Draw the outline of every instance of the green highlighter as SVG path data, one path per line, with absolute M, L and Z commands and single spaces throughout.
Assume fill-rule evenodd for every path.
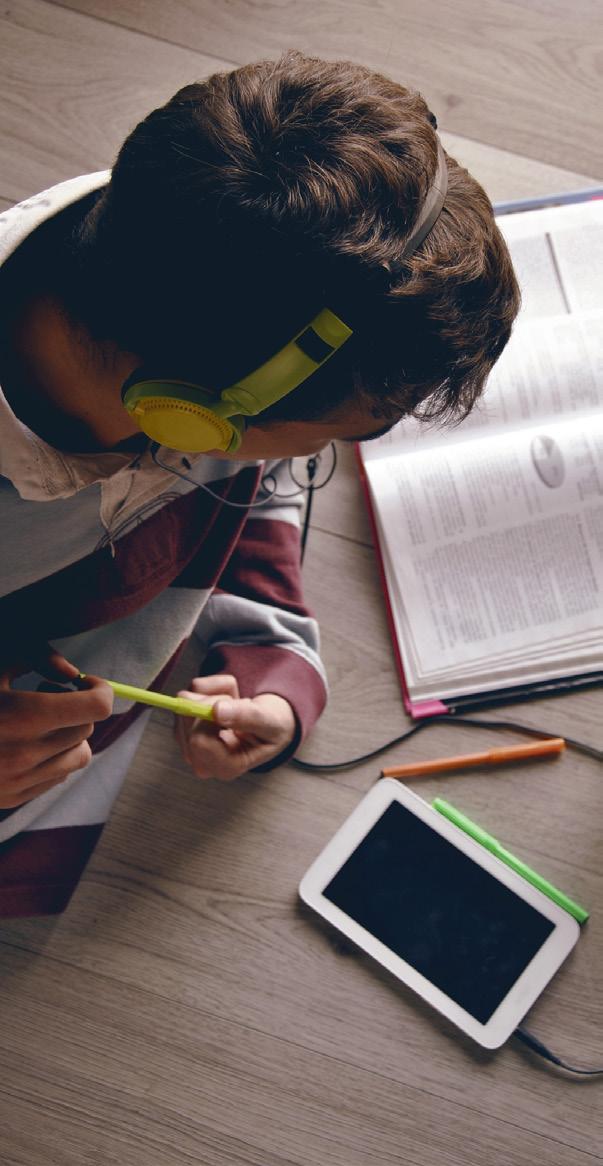
M 446 801 L 436 797 L 431 804 L 435 809 L 503 862 L 553 901 L 564 909 L 582 925 L 588 918 L 590 913 L 552 885 L 503 847 L 498 840 L 489 834 Z
M 170 710 L 176 714 L 210 721 L 214 719 L 212 705 L 174 697 L 109 680 L 102 678 L 111 687 L 116 696 L 132 701 Z M 79 673 L 79 679 L 86 679 L 85 674 Z

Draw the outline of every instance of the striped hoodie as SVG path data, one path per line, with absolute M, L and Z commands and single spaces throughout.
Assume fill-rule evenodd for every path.
M 3 667 L 11 663 L 10 642 L 18 644 L 21 630 L 31 638 L 49 641 L 84 673 L 107 676 L 136 686 L 161 690 L 180 651 L 192 635 L 199 648 L 199 676 L 225 671 L 236 675 L 243 697 L 271 691 L 288 699 L 296 714 L 297 734 L 292 747 L 273 764 L 292 754 L 320 714 L 326 700 L 326 682 L 319 656 L 318 628 L 303 600 L 300 572 L 299 517 L 301 502 L 284 463 L 225 461 L 201 454 L 188 458 L 162 447 L 158 455 L 166 470 L 153 461 L 150 448 L 137 453 L 66 454 L 46 443 L 19 421 L 0 388 L 0 620 Z M 113 715 L 97 726 L 91 740 L 92 761 L 55 788 L 13 810 L 0 810 L 0 916 L 52 914 L 65 909 L 101 833 L 141 737 L 150 710 L 116 698 Z M 0 264 L 43 221 L 107 182 L 107 171 L 65 181 L 0 215 Z M 33 672 L 16 680 L 14 687 L 35 691 L 42 678 Z M 263 481 L 269 471 L 285 498 L 271 497 Z M 186 482 L 169 470 L 187 474 Z

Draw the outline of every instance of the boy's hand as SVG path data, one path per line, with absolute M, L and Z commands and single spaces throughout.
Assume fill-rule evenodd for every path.
M 234 676 L 224 674 L 198 678 L 191 681 L 191 690 L 178 692 L 178 696 L 214 705 L 215 722 L 197 721 L 193 718 L 177 716 L 175 733 L 184 757 L 198 777 L 230 781 L 279 755 L 292 742 L 296 727 L 293 710 L 285 699 L 275 694 L 265 693 L 252 698 L 240 698 L 237 681 Z
M 63 781 L 72 773 L 86 765 L 92 756 L 86 739 L 93 733 L 94 723 L 109 716 L 113 706 L 113 694 L 109 686 L 99 679 L 87 677 L 85 690 L 65 693 L 26 692 L 11 689 L 10 682 L 16 676 L 33 669 L 59 683 L 67 684 L 78 676 L 78 669 L 52 649 L 45 646 L 35 658 L 29 655 L 27 666 L 23 661 L 0 673 L 0 809 L 12 809 L 30 801 Z

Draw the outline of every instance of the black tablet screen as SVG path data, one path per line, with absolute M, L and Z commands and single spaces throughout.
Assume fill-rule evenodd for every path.
M 322 893 L 328 899 L 482 1023 L 486 1023 L 553 929 L 555 925 L 401 804 L 392 803 Z

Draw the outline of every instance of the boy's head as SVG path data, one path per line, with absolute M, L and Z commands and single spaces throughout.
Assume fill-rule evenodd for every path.
M 509 256 L 483 189 L 452 159 L 447 158 L 448 186 L 444 207 L 429 235 L 407 260 L 402 256 L 436 173 L 438 150 L 435 122 L 421 96 L 363 67 L 347 62 L 327 62 L 290 52 L 279 61 L 249 65 L 184 88 L 136 127 L 120 150 L 110 182 L 85 217 L 73 241 L 77 269 L 73 308 L 97 339 L 111 339 L 163 374 L 189 378 L 209 388 L 222 389 L 264 362 L 326 306 L 353 327 L 353 337 L 307 381 L 257 418 L 256 424 L 318 420 L 350 407 L 385 424 L 411 412 L 459 419 L 471 408 L 509 337 L 520 299 Z

